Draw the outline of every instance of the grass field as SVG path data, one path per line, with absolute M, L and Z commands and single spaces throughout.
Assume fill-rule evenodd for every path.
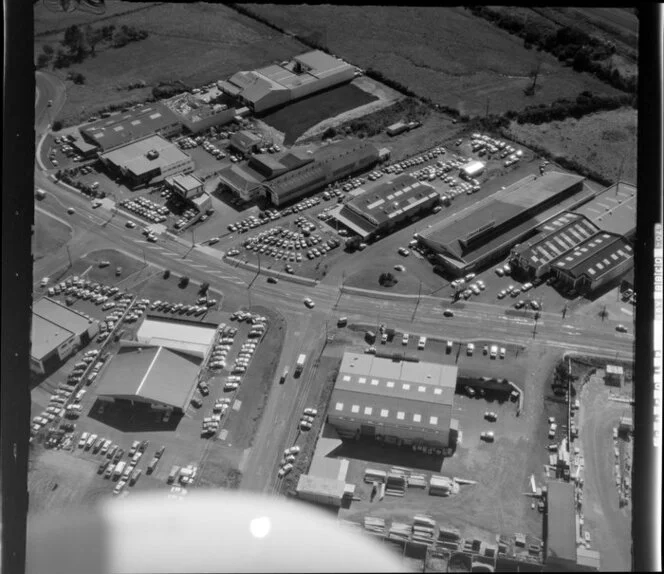
M 106 19 L 102 24 L 129 25 L 149 32 L 149 38 L 118 49 L 107 48 L 99 51 L 97 56 L 54 73 L 64 78 L 70 70 L 82 73 L 86 79 L 84 86 L 67 82 L 67 99 L 58 119 L 69 121 L 75 118 L 86 118 L 98 108 L 130 100 L 140 101 L 151 95 L 151 88 L 161 81 L 180 80 L 186 84 L 194 86 L 221 79 L 241 70 L 249 70 L 288 58 L 306 50 L 299 42 L 278 33 L 222 5 L 197 3 L 193 4 L 156 4 L 149 8 L 126 15 Z M 63 34 L 49 34 L 35 39 L 35 52 L 41 51 L 41 45 L 48 43 L 55 48 Z M 76 13 L 65 15 L 59 14 L 65 28 L 73 17 L 76 24 L 81 17 Z M 147 83 L 147 88 L 126 91 L 126 85 L 143 80 Z
M 552 102 L 559 98 L 574 96 L 587 89 L 602 95 L 620 93 L 587 74 L 580 74 L 561 65 L 553 56 L 524 48 L 521 40 L 460 8 L 388 7 L 366 7 L 315 5 L 262 5 L 246 4 L 245 7 L 285 30 L 306 37 L 315 37 L 333 53 L 363 68 L 372 68 L 410 88 L 419 95 L 428 97 L 436 103 L 458 109 L 462 113 L 476 115 L 485 113 L 488 99 L 490 114 L 522 109 L 528 105 Z M 523 89 L 529 85 L 529 74 L 538 61 L 542 61 L 539 89 L 534 97 L 524 96 Z
M 266 123 L 285 133 L 284 145 L 291 145 L 310 128 L 324 120 L 379 99 L 351 84 L 345 85 L 317 94 L 281 109 L 262 118 Z
M 68 226 L 53 218 L 36 211 L 35 211 L 34 234 L 32 238 L 32 252 L 34 260 L 36 261 L 51 253 L 55 252 L 68 242 L 71 236 L 71 230 Z
M 541 125 L 512 123 L 508 130 L 511 136 L 520 141 L 526 146 L 534 144 L 547 148 L 551 153 L 567 156 L 596 171 L 612 180 L 616 180 L 622 159 L 626 157 L 621 179 L 636 184 L 637 166 L 636 138 L 637 134 L 637 111 L 631 108 L 622 109 L 595 113 L 577 120 L 572 118 Z
M 87 264 L 92 266 L 87 276 L 90 280 L 100 282 L 109 285 L 114 285 L 123 281 L 146 266 L 136 260 L 118 251 L 109 249 L 90 252 L 84 259 Z M 111 264 L 106 267 L 99 267 L 100 261 L 107 261 Z M 116 274 L 116 267 L 122 267 L 122 273 L 118 277 Z

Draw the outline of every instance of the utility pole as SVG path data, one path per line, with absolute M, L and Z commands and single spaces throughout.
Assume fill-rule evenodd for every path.
M 566 315 L 567 309 L 567 304 L 565 304 L 565 305 L 562 312 L 562 318 L 564 319 Z

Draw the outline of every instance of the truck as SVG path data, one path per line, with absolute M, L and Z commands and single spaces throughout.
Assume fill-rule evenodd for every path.
M 42 198 L 43 200 L 46 196 L 46 191 L 40 188 L 37 188 L 35 192 L 36 197 L 41 200 Z
M 304 367 L 306 360 L 306 354 L 300 354 L 298 358 L 296 363 L 295 376 L 299 376 L 301 373 Z
M 284 384 L 286 379 L 289 372 L 289 368 L 287 367 L 285 367 L 283 372 L 280 378 L 280 384 Z
M 125 469 L 126 463 L 125 461 L 119 461 L 116 465 L 113 472 L 113 476 L 114 478 L 118 478 L 121 476 Z
M 168 484 L 172 484 L 175 480 L 180 470 L 180 466 L 174 465 L 171 469 L 167 481 Z

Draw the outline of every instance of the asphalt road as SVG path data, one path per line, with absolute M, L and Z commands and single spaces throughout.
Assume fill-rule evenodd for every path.
M 138 260 L 188 276 L 194 281 L 205 282 L 229 296 L 246 297 L 250 283 L 252 303 L 278 309 L 287 321 L 286 341 L 277 374 L 288 364 L 293 370 L 298 353 L 305 352 L 309 358 L 307 369 L 312 368 L 313 360 L 322 347 L 326 323 L 331 324 L 340 316 L 347 315 L 350 322 L 376 324 L 378 318 L 396 329 L 445 339 L 466 340 L 480 338 L 526 345 L 533 341 L 566 350 L 627 358 L 632 356 L 633 336 L 616 333 L 613 321 L 590 325 L 544 312 L 538 322 L 535 337 L 533 319 L 504 316 L 504 308 L 488 303 L 468 302 L 450 318 L 443 317 L 444 304 L 439 299 L 424 297 L 420 300 L 392 300 L 375 297 L 340 294 L 340 285 L 322 284 L 312 287 L 295 284 L 284 280 L 275 285 L 266 283 L 261 276 L 254 283 L 255 272 L 229 266 L 221 260 L 221 253 L 192 246 L 182 239 L 163 234 L 156 244 L 147 242 L 138 229 L 130 230 L 125 227 L 126 217 L 114 215 L 104 208 L 93 209 L 89 200 L 82 195 L 61 187 L 36 167 L 35 185 L 48 191 L 48 197 L 35 207 L 69 224 L 75 230 L 68 246 L 35 264 L 34 277 L 37 282 L 43 276 L 55 276 L 57 271 L 68 265 L 69 257 L 73 260 L 97 248 L 117 249 Z M 276 465 L 284 448 L 295 439 L 297 413 L 304 407 L 310 392 L 306 382 L 310 379 L 306 370 L 300 378 L 272 388 L 251 452 L 245 462 L 243 488 L 269 492 L 276 479 Z M 50 124 L 49 114 L 55 114 L 64 101 L 64 87 L 47 74 L 38 74 L 37 139 Z M 316 302 L 316 308 L 309 312 L 301 302 L 308 295 Z M 75 207 L 76 213 L 68 214 L 67 207 Z M 49 99 L 53 99 L 53 108 L 45 105 Z

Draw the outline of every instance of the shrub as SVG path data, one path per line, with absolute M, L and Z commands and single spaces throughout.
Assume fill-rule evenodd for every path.
M 182 288 L 186 288 L 188 285 L 190 280 L 188 276 L 183 276 L 180 278 L 179 285 Z
M 390 272 L 385 272 L 380 275 L 379 280 L 379 284 L 384 287 L 391 287 L 395 285 L 398 281 L 396 277 Z
M 171 273 L 172 272 L 168 269 L 165 269 L 163 273 L 163 277 L 164 279 L 168 279 L 170 277 Z

